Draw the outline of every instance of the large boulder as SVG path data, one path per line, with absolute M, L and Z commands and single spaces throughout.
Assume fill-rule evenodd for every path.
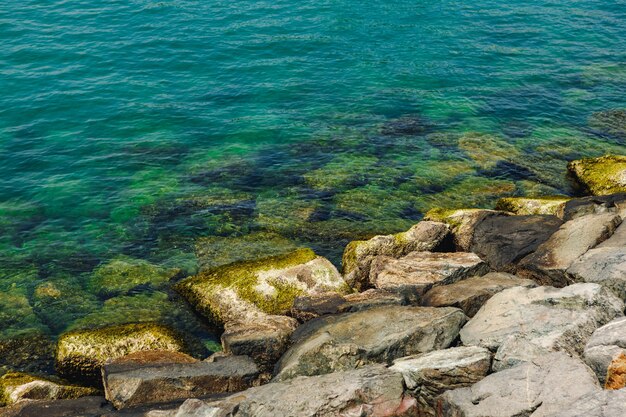
M 425 216 L 425 220 L 441 222 L 448 224 L 450 226 L 453 237 L 454 244 L 457 251 L 470 252 L 476 226 L 485 219 L 495 216 L 510 216 L 509 212 L 478 209 L 462 209 L 450 210 L 437 208 L 429 211 Z
M 566 202 L 570 200 L 570 197 L 560 196 L 548 196 L 546 197 L 529 198 L 527 197 L 509 197 L 501 198 L 496 204 L 496 209 L 511 212 L 517 215 L 552 215 L 560 217 Z
M 416 415 L 415 400 L 404 395 L 402 377 L 399 373 L 391 371 L 380 365 L 373 365 L 354 370 L 310 377 L 299 377 L 288 381 L 276 382 L 253 388 L 218 401 L 206 404 L 202 416 L 219 417 L 316 417 L 320 416 L 335 417 L 346 416 L 395 417 Z M 201 408 L 194 400 L 187 401 L 196 403 L 194 409 Z M 199 415 L 197 414 L 181 414 L 185 415 Z M 181 407 L 187 407 L 186 403 Z
M 505 290 L 493 296 L 463 328 L 460 333 L 462 343 L 467 346 L 476 345 L 486 347 L 493 351 L 498 350 L 495 361 L 507 362 L 507 366 L 523 361 L 534 359 L 536 352 L 546 352 L 560 350 L 576 355 L 581 354 L 585 343 L 594 331 L 614 318 L 623 315 L 624 303 L 606 289 L 596 284 L 575 284 L 561 289 L 546 287 L 528 288 L 516 287 Z
M 626 415 L 626 390 L 620 390 L 614 391 L 607 390 L 598 392 L 592 392 L 569 404 L 564 404 L 561 409 L 547 415 L 547 417 L 622 417 Z
M 53 400 L 77 398 L 97 394 L 97 390 L 93 388 L 73 385 L 63 381 L 57 380 L 53 380 L 29 374 L 17 372 L 11 372 L 0 377 L 0 407 L 13 404 L 23 400 Z
M 376 288 L 394 292 L 401 294 L 411 301 L 417 301 L 423 294 L 434 286 L 447 285 L 472 276 L 486 274 L 490 269 L 476 254 L 460 252 L 452 253 L 413 252 L 399 259 L 395 259 L 384 256 L 378 256 L 372 261 L 370 273 L 370 281 Z
M 565 203 L 562 216 L 560 216 L 565 222 L 583 216 L 591 214 L 595 214 L 614 213 L 618 214 L 623 213 L 626 208 L 626 193 L 619 193 L 601 196 L 591 196 L 573 199 Z
M 582 187 L 594 195 L 604 195 L 622 192 L 626 192 L 626 156 L 611 155 L 608 155 L 597 158 L 587 158 L 570 162 L 567 167 L 569 171 Z
M 527 255 L 533 252 L 556 232 L 563 223 L 558 217 L 549 215 L 530 215 L 528 216 L 488 216 L 475 226 L 471 243 L 470 250 L 487 262 L 492 269 L 499 271 L 511 272 L 515 271 L 517 262 Z
M 412 357 L 398 359 L 390 369 L 402 373 L 407 388 L 417 400 L 420 416 L 435 416 L 436 398 L 444 392 L 448 390 L 469 386 L 479 381 L 488 375 L 491 365 L 491 353 L 486 349 L 479 347 L 457 347 L 427 353 Z
M 524 258 L 519 264 L 518 274 L 525 277 L 534 279 L 544 285 L 565 286 L 572 282 L 566 271 L 577 259 L 585 253 L 610 237 L 622 221 L 619 215 L 610 213 L 595 215 L 586 215 L 567 222 L 560 227 L 556 232 L 533 253 Z
M 393 235 L 376 236 L 368 241 L 353 241 L 348 244 L 343 255 L 342 262 L 344 277 L 349 284 L 359 290 L 365 289 L 368 285 L 369 271 L 372 260 L 377 256 L 387 256 L 393 258 L 398 258 L 414 251 L 432 251 L 439 247 L 449 233 L 449 228 L 445 223 L 424 221 L 415 225 L 407 231 Z
M 531 280 L 525 279 L 506 273 L 493 272 L 482 276 L 471 277 L 454 283 L 449 285 L 438 286 L 428 291 L 421 300 L 421 304 L 425 306 L 438 307 L 454 307 L 462 309 L 468 317 L 473 317 L 484 304 L 494 295 L 508 288 L 519 286 L 528 287 L 535 287 L 536 283 Z
M 613 359 L 622 354 L 626 354 L 626 317 L 619 317 L 594 331 L 587 343 L 584 350 L 584 357 L 585 361 L 594 371 L 602 383 L 606 381 L 607 370 Z
M 590 250 L 575 261 L 571 265 L 567 270 L 567 274 L 576 282 L 581 282 L 596 283 L 606 287 L 615 293 L 617 296 L 626 301 L 626 246 L 598 247 Z
M 368 363 L 389 363 L 400 357 L 446 348 L 454 341 L 466 318 L 461 310 L 453 308 L 442 308 L 387 306 L 351 313 L 321 317 L 308 322 L 298 328 L 292 337 L 293 345 L 280 360 L 276 367 L 276 380 L 283 380 L 301 375 L 316 375 L 356 368 Z
M 588 394 L 597 395 L 601 393 L 598 382 L 590 369 L 580 361 L 571 357 L 563 352 L 549 354 L 537 359 L 503 371 L 492 374 L 470 387 L 462 388 L 446 392 L 439 399 L 440 415 L 448 417 L 482 417 L 486 416 L 513 417 L 525 416 L 532 417 L 547 416 L 560 411 Z
M 105 364 L 103 368 L 103 379 L 106 398 L 118 409 L 151 404 L 163 403 L 190 398 L 204 397 L 216 394 L 241 391 L 252 386 L 260 370 L 250 358 L 241 356 L 225 356 L 213 362 L 181 362 L 178 358 L 168 361 L 161 361 L 154 363 L 142 363 L 126 360 Z
M 97 329 L 73 331 L 61 335 L 58 340 L 56 356 L 56 368 L 61 375 L 91 384 L 98 384 L 100 379 L 100 371 L 102 366 L 107 360 L 121 357 L 131 353 L 149 350 L 185 351 L 186 347 L 178 334 L 168 327 L 153 323 L 140 323 L 106 327 Z

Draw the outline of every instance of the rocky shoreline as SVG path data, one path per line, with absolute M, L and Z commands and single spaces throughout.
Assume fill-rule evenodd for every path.
M 589 197 L 504 198 L 493 209 L 436 209 L 406 232 L 349 243 L 344 253 L 341 274 L 329 261 L 308 249 L 208 269 L 178 282 L 175 288 L 204 320 L 223 329 L 221 340 L 223 350 L 202 361 L 192 356 L 184 336 L 159 323 L 131 324 L 65 333 L 58 340 L 55 365 L 60 378 L 11 371 L 0 378 L 0 416 L 141 416 L 150 417 L 411 416 L 476 417 L 483 416 L 620 417 L 626 414 L 626 222 L 626 156 L 607 156 L 571 162 L 568 171 Z

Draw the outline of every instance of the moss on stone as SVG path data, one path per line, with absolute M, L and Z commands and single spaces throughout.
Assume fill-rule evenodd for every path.
M 378 161 L 376 157 L 345 155 L 340 155 L 327 164 L 320 168 L 304 174 L 304 178 L 306 182 L 310 187 L 321 190 L 344 189 L 349 189 L 357 183 L 364 182 L 375 166 Z
M 594 195 L 607 195 L 622 192 L 626 192 L 626 156 L 618 155 L 607 155 L 596 158 L 586 158 L 579 160 L 573 161 L 568 164 L 568 170 L 584 188 Z
M 565 204 L 571 198 L 564 196 L 546 196 L 538 198 L 512 197 L 501 198 L 496 204 L 495 209 L 511 212 L 520 215 L 558 215 Z
M 85 396 L 96 395 L 100 392 L 96 389 L 91 387 L 84 387 L 70 384 L 63 380 L 47 378 L 20 372 L 10 372 L 0 377 L 0 406 L 11 405 L 14 401 L 11 395 L 17 388 L 33 382 L 41 382 L 49 386 L 51 390 L 38 390 L 23 399 L 46 399 L 55 400 L 79 398 Z
M 515 147 L 502 138 L 491 135 L 479 133 L 465 133 L 459 140 L 459 147 L 463 150 L 483 169 L 489 169 L 495 167 L 499 161 L 509 161 L 519 156 L 521 152 Z

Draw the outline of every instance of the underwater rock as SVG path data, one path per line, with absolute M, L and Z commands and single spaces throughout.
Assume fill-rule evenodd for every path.
M 510 161 L 519 158 L 520 152 L 516 147 L 510 144 L 505 140 L 496 136 L 479 133 L 465 133 L 459 140 L 459 147 L 469 155 L 475 162 L 479 166 L 484 169 L 493 169 L 500 161 Z
M 417 136 L 429 133 L 433 127 L 429 121 L 420 116 L 414 115 L 409 116 L 405 116 L 385 122 L 381 128 L 381 134 L 387 136 Z
M 323 190 L 328 190 L 341 189 L 346 190 L 366 183 L 368 178 L 378 162 L 376 157 L 348 155 L 339 155 L 322 167 L 304 174 L 304 179 L 307 185 L 314 189 Z
M 55 345 L 49 335 L 36 330 L 26 332 L 11 336 L 3 336 L 0 340 L 0 375 L 5 370 L 17 370 L 26 372 L 43 373 L 52 373 L 54 368 Z
M 510 197 L 499 199 L 494 209 L 511 212 L 517 215 L 552 215 L 563 218 L 562 217 L 563 210 L 566 202 L 572 198 L 561 196 L 551 196 L 547 197 L 530 198 L 522 197 Z
M 626 192 L 626 156 L 611 155 L 608 155 L 597 158 L 587 158 L 570 162 L 568 165 L 568 170 L 581 185 L 584 188 L 594 195 L 603 195 Z
M 593 113 L 589 119 L 589 123 L 590 127 L 603 135 L 607 135 L 615 138 L 623 144 L 626 139 L 626 109 L 612 109 L 609 110 Z
M 448 347 L 455 339 L 466 318 L 461 310 L 453 308 L 408 307 L 401 306 L 385 306 L 352 313 L 319 317 L 300 326 L 292 336 L 293 345 L 280 360 L 275 369 L 275 380 L 283 380 L 303 375 L 317 375 L 357 368 L 369 363 L 389 363 L 398 358 Z
M 63 381 L 54 381 L 34 375 L 24 373 L 12 372 L 0 377 L 0 407 L 10 405 L 23 400 L 48 400 L 71 399 L 98 394 L 98 390 L 93 388 L 71 385 Z
M 353 287 L 363 291 L 369 285 L 370 265 L 375 257 L 382 255 L 394 258 L 399 258 L 413 251 L 434 251 L 443 243 L 449 232 L 449 227 L 443 223 L 424 221 L 415 225 L 407 231 L 393 235 L 378 236 L 366 241 L 354 241 L 349 243 L 344 252 L 342 259 L 342 264 L 344 279 Z
M 59 373 L 71 380 L 83 381 L 90 384 L 98 384 L 100 377 L 100 369 L 107 360 L 124 356 L 131 353 L 146 350 L 158 350 L 187 351 L 179 335 L 169 328 L 158 323 L 140 323 L 106 327 L 91 330 L 73 331 L 61 335 L 58 340 L 56 356 L 56 368 Z

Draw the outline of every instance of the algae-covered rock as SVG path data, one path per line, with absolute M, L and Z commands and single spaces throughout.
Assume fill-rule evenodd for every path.
M 0 340 L 0 375 L 5 370 L 18 370 L 28 372 L 52 372 L 54 363 L 54 343 L 48 334 L 35 330 L 9 337 L 4 335 Z
M 27 289 L 20 287 L 12 286 L 5 290 L 0 292 L 0 339 L 7 339 L 27 333 L 36 332 L 46 332 L 47 328 L 40 322 L 31 305 L 27 296 Z
M 496 210 L 501 210 L 511 212 L 517 215 L 553 215 L 561 217 L 565 203 L 571 199 L 564 196 L 548 196 L 546 197 L 531 198 L 521 197 L 507 197 L 499 199 L 496 205 Z
M 56 368 L 61 375 L 88 383 L 93 384 L 99 380 L 101 367 L 107 360 L 121 357 L 134 352 L 149 350 L 185 351 L 186 347 L 178 334 L 168 327 L 155 323 L 142 323 L 107 327 L 96 329 L 68 332 L 59 337 L 56 356 Z
M 71 399 L 91 395 L 95 395 L 99 392 L 94 388 L 71 385 L 63 381 L 57 381 L 29 374 L 18 372 L 11 372 L 0 377 L 0 406 L 4 406 L 13 404 L 23 400 L 50 400 Z
M 144 260 L 120 256 L 99 267 L 94 270 L 90 283 L 93 290 L 102 295 L 108 297 L 125 293 L 129 291 L 138 285 L 147 284 L 158 287 L 166 283 L 180 273 L 180 270 L 175 268 L 166 269 L 152 264 Z
M 176 285 L 176 289 L 202 314 L 217 324 L 223 324 L 238 318 L 228 316 L 228 311 L 234 307 L 224 304 L 223 291 L 227 289 L 235 293 L 234 304 L 243 301 L 253 305 L 266 314 L 286 314 L 290 309 L 295 298 L 300 295 L 331 291 L 348 292 L 349 288 L 336 269 L 327 259 L 317 256 L 311 249 L 300 249 L 290 253 L 252 261 L 243 261 L 219 267 L 186 279 Z
M 520 150 L 503 139 L 492 135 L 477 133 L 468 133 L 459 138 L 459 147 L 463 150 L 482 168 L 492 168 L 496 166 L 499 161 L 511 160 L 520 154 Z
M 594 195 L 605 195 L 623 192 L 626 192 L 626 156 L 618 155 L 608 155 L 597 158 L 587 158 L 570 162 L 568 165 L 568 170 L 583 187 Z
M 304 180 L 312 188 L 321 190 L 342 189 L 347 189 L 364 182 L 368 177 L 378 161 L 375 157 L 344 155 L 340 155 L 327 164 L 322 167 L 304 174 Z

